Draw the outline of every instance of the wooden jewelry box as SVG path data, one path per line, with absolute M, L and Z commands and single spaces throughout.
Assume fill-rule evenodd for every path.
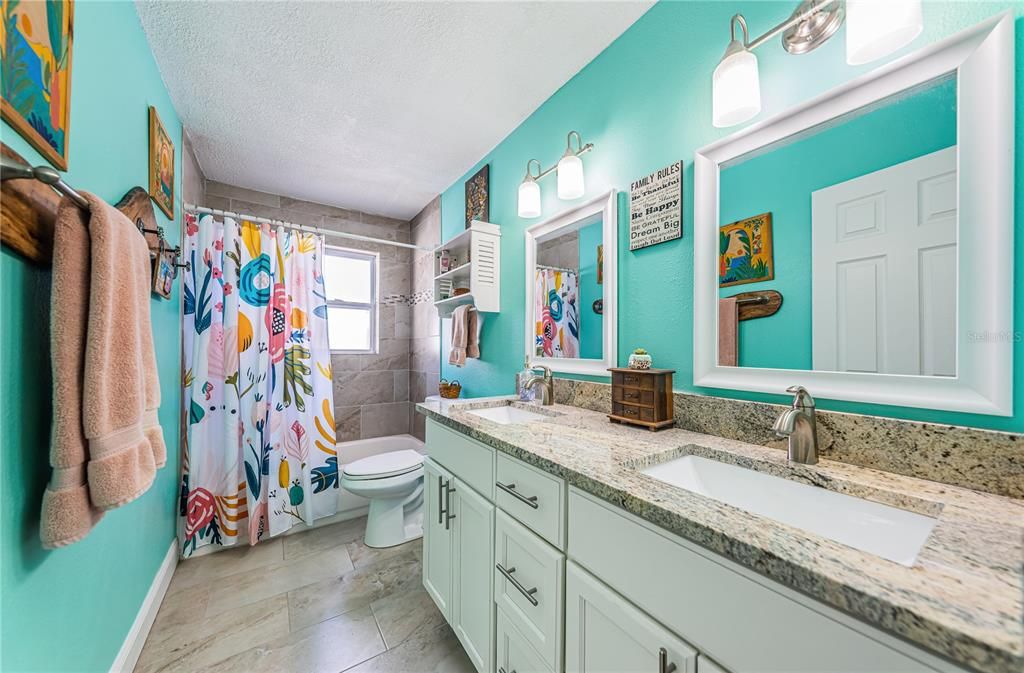
M 659 369 L 649 369 L 643 370 L 623 368 L 609 368 L 612 375 L 612 413 L 608 415 L 612 423 L 628 423 L 643 426 L 653 431 L 674 425 L 673 407 L 672 376 L 675 370 Z

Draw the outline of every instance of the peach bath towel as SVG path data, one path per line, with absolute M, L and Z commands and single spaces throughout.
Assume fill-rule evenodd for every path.
M 467 358 L 480 358 L 478 324 L 478 314 L 475 308 L 469 305 L 458 306 L 452 313 L 451 340 L 451 348 L 449 358 L 449 363 L 457 367 L 464 366 Z
M 166 463 L 166 449 L 157 416 L 160 396 L 150 318 L 150 261 L 148 245 L 131 221 L 122 213 L 92 194 L 82 193 L 91 205 L 89 214 L 68 200 L 61 202 L 55 226 L 51 310 L 51 349 L 53 384 L 53 421 L 50 456 L 53 473 L 43 498 L 40 535 L 45 548 L 61 547 L 82 539 L 108 510 L 135 500 L 151 486 L 157 468 Z

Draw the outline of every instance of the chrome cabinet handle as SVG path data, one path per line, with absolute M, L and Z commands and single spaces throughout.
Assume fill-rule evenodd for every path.
M 506 672 L 504 668 L 499 666 L 499 670 L 498 668 L 499 673 L 506 673 Z M 514 669 L 510 672 L 512 673 L 516 673 L 516 670 Z
M 659 673 L 673 673 L 677 668 L 676 664 L 668 662 L 668 654 L 666 648 L 660 648 L 659 653 Z
M 538 497 L 534 496 L 526 497 L 516 490 L 516 483 L 504 484 L 500 482 L 496 482 L 496 486 L 501 490 L 511 495 L 532 508 L 537 509 L 539 508 Z
M 443 477 L 439 475 L 438 478 L 438 524 L 440 525 L 444 520 L 445 510 Z
M 495 568 L 534 606 L 538 606 L 539 602 L 533 595 L 539 590 L 535 587 L 531 589 L 527 589 L 512 575 L 516 570 L 515 566 L 506 570 L 499 562 Z
M 450 530 L 450 524 L 451 520 L 456 518 L 456 515 L 451 513 L 451 494 L 455 492 L 454 488 L 450 486 L 452 480 L 448 480 L 445 485 L 445 522 L 444 520 L 446 530 Z

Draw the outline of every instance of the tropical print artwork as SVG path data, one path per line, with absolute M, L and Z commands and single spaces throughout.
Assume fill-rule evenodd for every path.
M 210 544 L 230 546 L 246 540 L 250 545 L 284 532 L 297 523 L 307 524 L 336 512 L 339 478 L 334 429 L 332 384 L 322 269 L 323 239 L 315 235 L 226 218 L 221 222 L 206 214 L 199 221 L 191 214 L 185 216 L 185 256 L 192 268 L 184 273 L 184 410 L 186 427 L 180 500 L 180 537 L 185 557 Z
M 169 218 L 174 218 L 174 146 L 169 136 L 163 126 L 155 107 L 149 106 L 149 194 L 154 201 Z
M 536 357 L 575 358 L 580 357 L 580 332 L 578 275 L 571 271 L 538 266 L 535 272 L 535 353 Z
M 774 276 L 774 266 L 772 240 L 772 213 L 764 213 L 759 215 L 721 226 L 720 231 L 719 282 L 721 287 L 772 280 Z
M 71 0 L 1 0 L 0 7 L 2 18 L 0 40 L 0 110 L 4 119 L 37 150 L 58 169 L 67 170 L 70 104 L 71 61 L 73 28 L 73 4 Z

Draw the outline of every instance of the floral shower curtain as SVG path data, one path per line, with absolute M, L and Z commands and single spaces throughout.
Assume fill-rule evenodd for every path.
M 535 273 L 535 353 L 536 357 L 578 358 L 580 353 L 579 334 L 579 309 L 578 276 L 574 271 L 537 266 Z
M 194 215 L 186 215 L 185 257 L 192 266 L 184 275 L 184 410 L 186 426 L 180 498 L 180 537 L 186 557 L 207 544 L 232 546 L 242 539 L 252 544 L 285 531 L 298 522 L 307 524 L 336 512 L 338 481 L 330 356 L 327 340 L 326 305 L 322 273 L 323 239 L 315 235 L 226 218 L 221 222 L 206 214 L 197 222 Z

